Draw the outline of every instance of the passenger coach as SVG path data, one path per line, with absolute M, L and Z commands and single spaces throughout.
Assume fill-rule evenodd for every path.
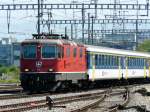
M 88 67 L 87 68 L 87 72 L 89 76 L 89 79 L 94 81 L 95 80 L 101 80 L 120 79 L 129 79 L 146 78 L 146 77 L 149 78 L 150 76 L 150 54 L 146 53 L 137 52 L 133 51 L 124 50 L 108 48 L 95 46 L 91 46 L 87 45 L 86 47 L 87 53 L 87 63 Z

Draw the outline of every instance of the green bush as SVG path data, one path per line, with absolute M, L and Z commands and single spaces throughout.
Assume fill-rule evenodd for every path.
M 147 40 L 145 41 L 138 46 L 137 51 L 148 52 L 150 52 L 150 40 Z
M 5 76 L 1 76 L 0 82 L 3 83 L 18 83 L 19 81 L 19 76 L 20 72 L 18 67 L 14 66 L 10 66 L 8 67 L 4 66 L 0 66 L 0 73 L 4 75 Z M 7 78 L 2 78 L 2 77 L 6 77 Z

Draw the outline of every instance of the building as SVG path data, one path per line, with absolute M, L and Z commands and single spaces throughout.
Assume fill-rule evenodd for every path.
M 12 65 L 19 66 L 20 64 L 19 60 L 20 58 L 20 42 L 19 44 L 15 38 L 1 38 L 0 41 L 0 65 L 8 66 Z
M 12 43 L 12 65 L 19 66 L 20 66 L 20 57 L 21 53 L 20 55 L 21 47 L 19 42 L 14 42 L 16 43 Z

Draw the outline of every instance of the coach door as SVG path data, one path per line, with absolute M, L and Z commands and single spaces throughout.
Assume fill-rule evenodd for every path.
M 147 60 L 148 63 L 147 64 L 148 74 L 149 76 L 148 77 L 150 78 L 150 59 Z
M 123 74 L 125 66 L 125 62 L 124 61 L 125 57 L 120 56 L 119 59 L 118 63 L 119 61 L 118 66 L 118 70 L 119 68 L 118 72 L 119 70 L 118 77 L 119 80 L 123 78 Z
M 92 68 L 92 81 L 96 80 L 95 79 L 95 55 L 93 53 L 91 56 L 92 60 L 91 58 Z
M 120 80 L 122 77 L 122 69 L 121 64 L 122 58 L 120 57 L 118 57 L 118 79 Z
M 122 78 L 127 79 L 128 79 L 128 57 L 121 57 L 121 62 L 122 74 Z

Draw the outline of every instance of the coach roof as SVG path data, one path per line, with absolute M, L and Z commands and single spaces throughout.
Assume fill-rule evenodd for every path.
M 99 53 L 112 54 L 117 55 L 132 56 L 137 56 L 150 58 L 150 53 L 146 52 L 142 52 L 129 50 L 117 49 L 113 48 L 103 47 L 97 46 L 85 45 L 87 49 L 87 51 L 95 53 Z

